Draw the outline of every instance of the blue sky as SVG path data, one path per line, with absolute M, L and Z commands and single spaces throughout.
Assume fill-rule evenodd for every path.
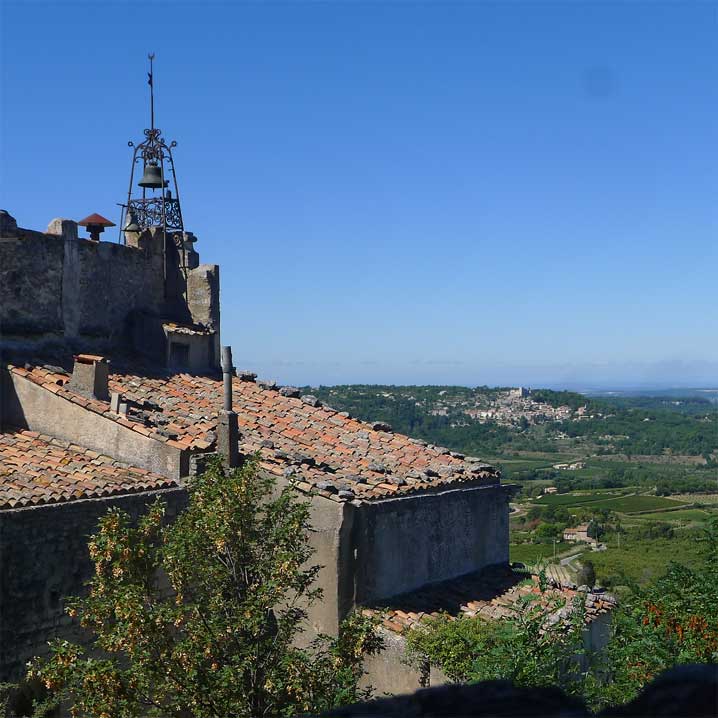
M 329 2 L 241 3 L 195 2 L 48 3 L 3 1 L 1 8 L 1 151 L 0 202 L 23 226 L 42 228 L 57 215 L 77 219 L 96 211 L 117 221 L 118 203 L 125 200 L 131 157 L 126 141 L 139 139 L 148 123 L 147 52 L 155 51 L 157 125 L 178 144 L 175 155 L 186 227 L 197 234 L 202 261 L 222 264 L 223 343 L 232 343 L 237 364 L 284 383 L 388 382 L 573 386 L 702 385 L 718 383 L 716 301 L 718 205 L 716 4 L 708 2 Z

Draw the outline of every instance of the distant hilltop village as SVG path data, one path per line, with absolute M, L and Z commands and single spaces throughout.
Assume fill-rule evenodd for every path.
M 452 427 L 466 425 L 470 420 L 481 424 L 492 423 L 500 426 L 524 428 L 531 425 L 570 420 L 579 420 L 603 416 L 594 410 L 591 414 L 586 405 L 573 408 L 567 405 L 546 402 L 540 393 L 524 387 L 513 388 L 463 387 L 422 387 L 420 392 L 417 387 L 400 387 L 354 386 L 323 387 L 323 393 L 336 401 L 346 397 L 348 390 L 353 398 L 374 396 L 390 402 L 401 401 L 411 402 L 429 415 L 447 417 Z
M 383 630 L 393 635 L 388 651 L 368 666 L 370 682 L 380 691 L 407 692 L 433 679 L 403 663 L 402 633 L 419 614 L 414 610 L 497 613 L 527 592 L 508 568 L 510 486 L 501 483 L 499 471 L 479 459 L 397 434 L 384 422 L 364 422 L 322 404 L 316 397 L 234 368 L 230 348 L 220 348 L 219 266 L 200 263 L 194 234 L 185 230 L 171 149 L 153 123 L 133 150 L 130 193 L 124 204 L 118 242 L 100 241 L 100 234 L 114 224 L 97 213 L 79 222 L 56 218 L 45 231 L 22 228 L 6 210 L 0 216 L 0 681 L 18 679 L 28 658 L 44 652 L 51 637 L 83 638 L 78 626 L 63 612 L 63 598 L 81 593 L 91 570 L 86 541 L 107 509 L 119 506 L 137 518 L 158 495 L 165 499 L 170 518 L 186 506 L 186 484 L 216 455 L 229 467 L 240 465 L 247 456 L 259 456 L 261 470 L 305 495 L 311 503 L 312 540 L 324 599 L 310 610 L 310 632 L 336 634 L 340 621 L 358 607 L 385 616 Z M 590 631 L 603 636 L 600 618 L 610 607 L 588 596 Z M 78 226 L 86 227 L 89 237 L 79 237 Z M 556 584 L 555 592 L 572 591 Z
M 515 426 L 520 424 L 522 419 L 530 425 L 553 421 L 561 421 L 571 418 L 574 413 L 570 407 L 566 406 L 555 407 L 549 404 L 533 400 L 531 389 L 520 387 L 502 391 L 497 391 L 482 395 L 478 393 L 473 405 L 462 404 L 461 408 L 466 415 L 482 423 L 491 422 L 505 426 Z

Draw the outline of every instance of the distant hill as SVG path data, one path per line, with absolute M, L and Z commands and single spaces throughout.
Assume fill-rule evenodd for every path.
M 710 456 L 718 450 L 718 416 L 715 406 L 706 398 L 699 396 L 680 397 L 672 395 L 657 397 L 604 395 L 594 398 L 573 392 L 542 389 L 527 391 L 509 387 L 496 387 L 360 385 L 304 387 L 302 391 L 315 395 L 324 403 L 362 419 L 389 423 L 396 431 L 469 454 L 498 456 L 523 451 L 555 452 L 578 447 L 588 453 L 661 454 L 669 451 L 677 454 Z

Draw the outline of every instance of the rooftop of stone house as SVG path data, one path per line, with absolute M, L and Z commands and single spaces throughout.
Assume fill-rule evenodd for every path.
M 10 429 L 0 433 L 0 510 L 94 498 L 176 487 L 178 482 L 137 467 L 133 467 L 77 445 L 28 430 Z
M 478 616 L 490 620 L 509 618 L 516 615 L 516 611 L 523 605 L 539 606 L 549 611 L 549 622 L 568 621 L 573 610 L 573 604 L 577 597 L 582 597 L 585 608 L 585 619 L 587 624 L 616 607 L 616 598 L 602 590 L 580 590 L 554 584 L 541 591 L 538 576 L 528 576 L 517 572 L 506 566 L 492 567 L 476 573 L 439 583 L 429 585 L 415 591 L 384 601 L 363 609 L 364 615 L 377 616 L 382 620 L 383 627 L 395 633 L 401 634 L 415 627 L 424 619 L 445 616 L 452 620 L 462 617 Z
M 199 325 L 193 324 L 181 324 L 174 322 L 163 322 L 163 328 L 172 332 L 192 336 L 205 336 L 215 334 L 214 329 L 208 329 Z
M 274 474 L 286 476 L 299 490 L 319 494 L 337 501 L 374 499 L 445 489 L 457 484 L 498 485 L 499 471 L 474 458 L 395 433 L 385 424 L 363 422 L 323 405 L 312 396 L 301 396 L 299 390 L 258 380 L 252 372 L 238 372 L 233 381 L 233 409 L 238 415 L 241 451 L 246 454 L 258 453 L 262 468 Z M 110 361 L 109 391 L 121 393 L 129 408 L 126 416 L 112 413 L 108 402 L 86 398 L 68 389 L 69 371 L 63 367 L 36 360 L 23 365 L 8 364 L 9 370 L 30 380 L 51 392 L 138 432 L 179 449 L 195 452 L 211 451 L 216 443 L 217 412 L 222 400 L 222 380 L 218 377 L 137 368 L 133 362 Z

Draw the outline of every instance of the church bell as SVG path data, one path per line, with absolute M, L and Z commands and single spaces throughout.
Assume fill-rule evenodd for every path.
M 158 189 L 163 187 L 161 169 L 155 161 L 150 161 L 145 165 L 143 177 L 138 183 L 140 187 L 147 188 Z

